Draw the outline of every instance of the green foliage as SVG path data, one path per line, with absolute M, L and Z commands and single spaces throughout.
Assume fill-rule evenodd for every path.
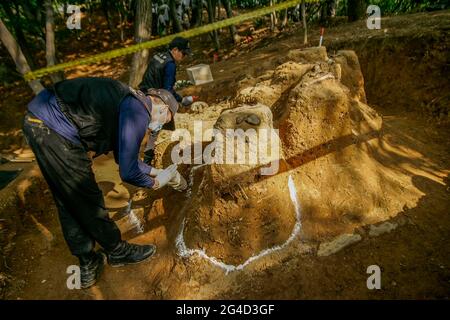
M 254 28 L 257 29 L 261 28 L 265 23 L 265 19 L 263 18 L 257 18 L 254 22 Z
M 449 2 L 446 0 L 425 0 L 395 1 L 395 3 L 390 3 L 386 1 L 380 1 L 380 8 L 385 10 L 386 13 L 414 12 L 435 10 L 449 8 Z
M 0 78 L 2 82 L 3 86 L 7 81 L 7 78 L 9 75 L 8 69 L 6 65 L 2 63 L 0 65 Z
M 242 9 L 247 9 L 265 6 L 269 5 L 270 1 L 268 0 L 241 0 L 243 1 L 232 1 L 232 5 L 234 5 L 234 2 L 235 2 L 236 6 Z M 272 2 L 283 2 L 281 1 L 275 1 L 275 0 Z
M 0 63 L 0 85 L 2 85 L 6 87 L 10 85 L 15 81 L 19 80 L 20 79 L 20 75 L 14 70 L 12 70 L 9 66 L 4 63 Z
M 0 16 L 5 22 L 10 30 L 14 33 L 14 24 L 26 34 L 43 36 L 43 27 L 45 26 L 45 22 L 43 8 L 41 1 L 35 0 L 15 0 L 13 1 L 3 2 L 0 7 Z M 7 14 L 6 10 L 12 12 L 12 16 Z

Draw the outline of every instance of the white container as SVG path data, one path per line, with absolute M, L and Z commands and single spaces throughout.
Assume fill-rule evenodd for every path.
M 199 85 L 211 82 L 213 81 L 213 79 L 211 71 L 209 65 L 205 64 L 199 64 L 186 69 L 191 82 L 195 84 L 195 85 Z

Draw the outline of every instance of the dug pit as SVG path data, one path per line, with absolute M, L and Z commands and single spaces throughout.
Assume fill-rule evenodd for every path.
M 280 148 L 275 160 L 279 160 L 279 169 L 274 175 L 261 175 L 260 168 L 268 164 L 207 164 L 191 169 L 191 184 L 190 197 L 182 213 L 185 218 L 179 239 L 184 240 L 182 248 L 227 266 L 241 266 L 261 253 L 284 245 L 294 233 L 295 225 L 302 226 L 296 235 L 301 241 L 319 243 L 343 234 L 351 234 L 356 228 L 388 219 L 419 196 L 413 188 L 404 187 L 410 185 L 410 178 L 378 163 L 371 155 L 382 150 L 382 118 L 367 104 L 364 88 L 364 81 L 356 54 L 352 51 L 340 51 L 329 58 L 325 47 L 299 51 L 295 50 L 286 55 L 291 59 L 257 78 L 249 79 L 242 83 L 236 96 L 230 103 L 231 109 L 222 112 L 213 126 L 216 130 L 273 128 L 279 130 Z M 298 199 L 302 220 L 298 222 L 294 199 Z M 247 138 L 245 151 L 247 156 L 252 143 Z M 297 196 L 290 197 L 289 180 Z M 263 117 L 260 110 L 267 110 Z

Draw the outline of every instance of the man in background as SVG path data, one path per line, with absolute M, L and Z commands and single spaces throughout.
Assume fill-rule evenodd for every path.
M 176 80 L 176 64 L 181 62 L 188 56 L 192 54 L 189 42 L 189 40 L 181 37 L 176 37 L 171 42 L 167 51 L 158 53 L 155 54 L 150 61 L 142 81 L 139 86 L 139 89 L 144 92 L 151 88 L 160 89 L 164 89 L 172 93 L 176 100 L 185 107 L 188 107 L 199 98 L 195 96 L 188 96 L 182 97 L 176 92 L 174 87 Z M 159 130 L 152 131 L 152 135 L 150 137 L 144 152 L 144 162 L 150 165 L 155 155 L 155 145 L 159 131 L 163 128 L 159 128 Z M 167 127 L 168 130 L 175 130 L 174 124 L 173 127 Z

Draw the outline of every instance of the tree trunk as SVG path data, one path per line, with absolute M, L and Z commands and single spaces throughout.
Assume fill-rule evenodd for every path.
M 150 39 L 151 35 L 151 30 L 152 22 L 151 24 L 152 14 L 152 0 L 136 0 L 135 15 L 135 39 L 136 43 L 141 43 Z M 137 52 L 133 55 L 130 76 L 129 85 L 135 88 L 139 85 L 147 66 L 149 55 L 149 51 L 150 50 L 147 49 Z
M 54 25 L 54 14 L 52 4 L 52 0 L 45 0 L 44 4 L 46 15 L 46 23 L 45 27 L 46 33 L 46 56 L 47 66 L 52 66 L 57 64 L 55 44 Z M 62 72 L 57 72 L 59 73 L 54 73 L 50 75 L 53 82 L 54 83 L 61 81 L 64 77 Z
M 211 0 L 211 4 L 213 9 L 214 17 L 213 21 L 215 22 L 220 20 L 220 1 L 216 0 Z M 222 29 L 217 29 L 217 33 L 220 38 L 220 34 L 222 31 Z
M 86 5 L 87 5 L 88 17 L 88 23 L 91 24 L 92 22 L 93 11 L 94 11 L 92 0 L 87 0 Z
M 365 16 L 366 6 L 365 0 L 348 0 L 348 21 L 351 22 L 356 21 L 361 19 Z
M 12 35 L 6 27 L 0 17 L 0 38 L 6 48 L 15 62 L 18 71 L 23 75 L 31 70 L 27 61 L 20 47 Z M 45 88 L 42 85 L 39 80 L 33 80 L 28 82 L 29 85 L 35 94 L 37 94 Z
M 215 12 L 217 8 L 216 21 L 220 21 L 221 18 L 220 15 L 221 8 L 220 10 L 221 2 L 220 0 L 213 0 L 213 5 Z
M 121 42 L 124 42 L 124 35 L 123 20 L 123 16 L 121 12 L 119 12 L 119 21 L 120 27 L 119 25 L 120 31 L 120 36 Z
M 327 14 L 330 18 L 334 18 L 336 17 L 337 1 L 339 0 L 328 0 L 327 7 Z
M 229 18 L 233 17 L 233 14 L 231 6 L 231 0 L 222 0 L 227 16 L 227 18 Z M 237 38 L 236 36 L 237 34 L 235 25 L 231 25 L 229 29 L 230 30 L 230 34 L 232 38 L 233 43 L 235 43 L 237 42 Z
M 320 22 L 322 26 L 326 23 L 328 19 L 327 10 L 327 2 L 326 0 L 323 4 L 322 2 L 319 12 L 319 18 L 320 16 L 319 22 Z
M 281 24 L 281 29 L 284 29 L 286 27 L 288 20 L 288 9 L 285 9 L 283 12 L 283 18 Z
M 275 10 L 274 13 L 273 11 L 270 15 L 271 22 L 270 29 L 273 33 L 275 31 L 275 27 L 277 23 L 276 14 Z M 269 2 L 270 6 L 273 6 L 273 2 L 275 1 L 271 0 Z
M 178 17 L 176 8 L 176 4 L 175 0 L 169 0 L 170 16 L 170 17 L 172 21 L 173 29 L 174 33 L 177 33 L 182 31 L 183 30 L 182 27 L 181 22 Z
M 328 22 L 331 19 L 329 18 L 334 18 L 336 15 L 337 0 L 326 0 L 322 5 L 320 12 L 320 21 L 324 23 Z
M 309 6 L 308 5 L 309 12 L 308 16 L 307 21 L 311 21 L 315 18 L 313 17 L 320 18 L 320 11 L 323 6 L 323 3 L 319 3 L 321 2 L 317 3 L 310 3 L 311 7 Z
M 43 1 L 45 0 L 36 0 L 37 7 L 36 14 L 36 19 L 39 26 L 41 26 L 43 23 L 42 16 L 42 12 L 41 8 L 43 8 Z
M 122 16 L 121 14 L 122 19 L 121 26 L 121 37 L 123 37 L 123 41 L 125 40 L 126 30 L 126 26 L 128 22 L 132 21 L 134 21 L 130 19 L 130 15 L 132 15 L 131 10 L 132 12 L 132 6 L 131 8 L 132 1 L 126 0 L 122 0 L 121 2 L 120 0 L 120 5 Z M 154 19 L 153 10 L 152 12 L 152 25 L 153 25 L 156 19 Z M 152 5 L 152 11 L 154 7 L 154 6 L 153 2 Z
M 303 24 L 304 32 L 304 42 L 305 46 L 308 42 L 307 29 L 307 28 L 306 7 L 305 2 L 306 1 L 302 0 L 301 5 L 301 12 Z
M 212 2 L 211 0 L 207 0 L 208 17 L 208 21 L 209 23 L 213 23 L 215 21 L 214 16 L 214 11 L 215 11 L 213 7 Z M 219 50 L 220 46 L 217 30 L 213 30 L 215 31 L 212 31 L 212 37 L 215 49 L 218 50 Z

